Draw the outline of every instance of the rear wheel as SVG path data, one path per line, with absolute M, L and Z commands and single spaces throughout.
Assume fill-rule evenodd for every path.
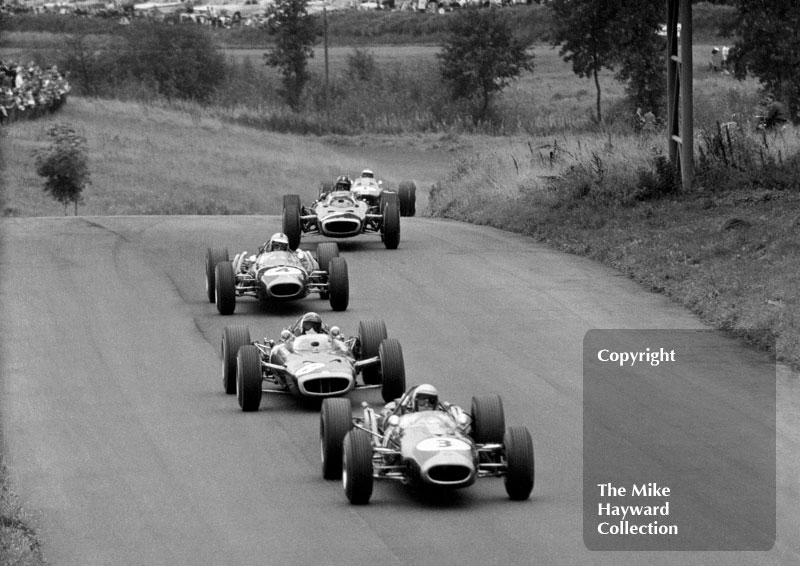
M 347 433 L 344 439 L 343 447 L 342 481 L 345 494 L 351 504 L 360 505 L 368 503 L 372 493 L 373 483 L 372 444 L 369 434 L 361 429 L 354 429 Z
M 387 403 L 392 400 L 401 397 L 405 390 L 406 386 L 404 362 L 403 354 L 401 346 L 398 340 L 393 338 L 387 338 L 381 342 L 379 349 L 380 366 L 382 389 L 382 398 Z
M 382 241 L 387 249 L 396 249 L 400 241 L 400 213 L 397 203 L 390 203 L 384 207 L 383 212 Z
M 410 217 L 415 215 L 416 191 L 416 186 L 414 182 L 409 181 L 407 182 L 401 182 L 399 186 L 398 193 L 400 208 L 400 212 L 401 216 Z
M 214 303 L 215 301 L 215 291 L 216 287 L 215 276 L 215 268 L 217 263 L 224 261 L 229 261 L 229 257 L 227 248 L 207 248 L 205 264 L 206 286 L 206 290 L 209 302 Z
M 511 500 L 524 500 L 528 498 L 534 486 L 535 473 L 534 449 L 530 434 L 526 427 L 517 426 L 507 428 L 503 441 L 507 465 L 505 480 L 505 488 Z
M 473 397 L 471 406 L 472 426 L 472 436 L 476 443 L 481 444 L 494 443 L 498 444 L 503 441 L 505 425 L 503 405 L 499 395 L 489 395 Z
M 384 320 L 374 319 L 359 322 L 358 333 L 358 339 L 360 347 L 359 355 L 360 359 L 367 359 L 379 355 L 379 349 L 380 345 L 387 337 L 387 332 Z M 376 364 L 366 367 L 362 371 L 362 379 L 366 385 L 376 385 L 381 383 L 381 374 L 379 365 Z
M 226 394 L 236 394 L 237 355 L 240 347 L 251 344 L 249 329 L 246 325 L 234 325 L 223 328 L 221 344 L 222 364 L 222 376 L 223 386 Z
M 228 261 L 224 261 L 217 264 L 215 268 L 215 300 L 218 312 L 223 315 L 231 315 L 235 310 L 236 299 L 235 292 L 235 278 L 232 263 Z
M 347 266 L 345 259 L 340 257 L 335 257 L 330 260 L 328 266 L 328 286 L 329 300 L 331 307 L 334 311 L 342 311 L 346 310 L 349 303 L 349 280 Z
M 301 229 L 300 208 L 299 204 L 289 204 L 284 206 L 282 213 L 282 230 L 289 240 L 289 245 L 292 250 L 296 250 L 299 246 L 301 237 Z
M 320 269 L 328 271 L 329 261 L 335 257 L 339 257 L 339 251 L 338 244 L 331 242 L 325 242 L 317 244 L 317 260 Z
M 352 414 L 350 401 L 343 398 L 331 398 L 323 400 L 320 416 L 320 443 L 323 478 L 328 479 L 341 479 L 342 471 L 343 443 L 345 436 L 352 428 Z
M 259 350 L 253 344 L 240 347 L 237 356 L 237 373 L 236 390 L 238 403 L 243 411 L 256 411 L 259 409 L 262 393 L 262 382 L 261 359 Z

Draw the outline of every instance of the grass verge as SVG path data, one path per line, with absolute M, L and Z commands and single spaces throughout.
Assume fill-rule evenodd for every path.
M 8 471 L 0 459 L 0 563 L 9 566 L 40 566 L 45 564 L 36 533 L 25 515 L 21 505 L 9 484 Z
M 775 133 L 700 133 L 697 187 L 685 192 L 679 189 L 675 173 L 657 148 L 665 146 L 662 138 L 651 136 L 588 136 L 527 140 L 484 151 L 462 160 L 454 172 L 431 191 L 429 214 L 483 224 L 527 234 L 566 252 L 585 256 L 616 268 L 649 289 L 665 294 L 700 316 L 708 324 L 744 338 L 757 346 L 766 347 L 763 330 L 774 335 L 777 359 L 800 368 L 800 293 L 795 280 L 800 268 L 800 131 L 791 128 Z

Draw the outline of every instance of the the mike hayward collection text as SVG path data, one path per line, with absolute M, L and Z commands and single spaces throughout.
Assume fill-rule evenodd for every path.
M 644 517 L 670 517 L 670 488 L 652 483 L 633 484 L 629 489 L 623 486 L 615 486 L 610 483 L 603 483 L 597 484 L 601 498 L 635 497 L 652 498 L 662 498 L 657 504 L 643 505 L 616 505 L 611 501 L 598 503 L 598 516 L 604 519 L 597 525 L 597 532 L 603 535 L 678 535 L 678 526 L 674 524 L 662 524 L 657 520 L 649 520 Z

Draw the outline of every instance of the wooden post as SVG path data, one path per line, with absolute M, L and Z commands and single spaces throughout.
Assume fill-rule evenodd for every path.
M 667 115 L 668 125 L 667 129 L 669 157 L 675 167 L 680 169 L 681 182 L 684 189 L 690 189 L 694 178 L 693 127 L 693 90 L 692 23 L 691 0 L 667 0 L 667 94 L 668 100 Z M 677 37 L 680 25 L 680 38 Z

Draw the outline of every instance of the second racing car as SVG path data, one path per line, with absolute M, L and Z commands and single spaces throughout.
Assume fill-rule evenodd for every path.
M 251 340 L 248 327 L 241 325 L 226 326 L 223 330 L 221 346 L 223 387 L 228 394 L 236 393 L 238 402 L 243 411 L 255 411 L 259 409 L 263 392 L 289 393 L 297 397 L 319 399 L 344 395 L 357 388 L 380 388 L 384 401 L 402 395 L 405 385 L 405 369 L 402 349 L 397 339 L 388 338 L 385 323 L 378 319 L 360 321 L 357 336 L 346 338 L 338 327 L 324 325 L 317 313 L 306 313 L 291 326 L 282 331 L 279 339 L 265 339 L 261 342 Z M 360 374 L 362 385 L 356 382 Z

